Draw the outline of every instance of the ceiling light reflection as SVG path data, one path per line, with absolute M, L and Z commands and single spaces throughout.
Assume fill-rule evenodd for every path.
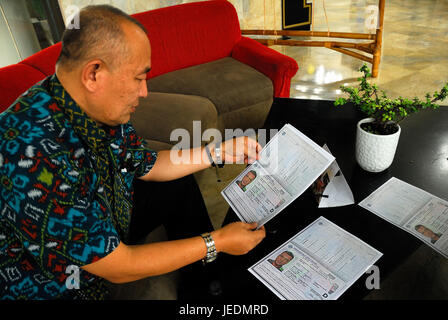
M 308 91 L 308 87 L 303 85 L 297 85 L 296 84 L 295 89 L 302 92 L 306 92 Z
M 316 71 L 315 74 L 315 82 L 318 84 L 326 84 L 341 81 L 343 78 L 342 74 L 333 70 L 326 71 L 324 65 L 319 65 L 321 66 L 318 66 Z
M 441 169 L 444 170 L 448 171 L 448 142 L 447 144 L 443 144 L 440 148 L 439 152 L 437 153 L 442 155 L 440 159 L 441 159 L 440 164 L 441 162 Z

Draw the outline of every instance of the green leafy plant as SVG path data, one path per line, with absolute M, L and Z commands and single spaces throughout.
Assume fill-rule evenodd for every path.
M 425 101 L 416 97 L 411 100 L 401 97 L 394 99 L 390 99 L 383 90 L 380 90 L 376 84 L 370 84 L 366 79 L 372 76 L 369 69 L 365 63 L 359 70 L 363 72 L 363 76 L 357 79 L 360 82 L 358 87 L 344 86 L 340 86 L 341 90 L 350 96 L 347 98 L 338 98 L 333 105 L 339 106 L 350 102 L 369 117 L 375 120 L 370 123 L 366 123 L 363 129 L 371 133 L 387 135 L 398 131 L 397 124 L 408 116 L 421 110 L 429 108 L 436 109 L 439 107 L 435 102 L 444 100 L 448 94 L 448 81 L 445 85 L 438 93 L 437 91 L 432 95 L 427 92 Z

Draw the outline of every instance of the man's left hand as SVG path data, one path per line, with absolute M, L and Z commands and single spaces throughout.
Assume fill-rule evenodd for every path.
M 255 140 L 246 136 L 244 136 L 224 141 L 221 146 L 221 156 L 222 160 L 226 163 L 243 164 L 252 163 L 259 159 L 259 153 L 262 149 L 261 145 Z M 214 160 L 216 161 L 216 155 L 213 156 Z

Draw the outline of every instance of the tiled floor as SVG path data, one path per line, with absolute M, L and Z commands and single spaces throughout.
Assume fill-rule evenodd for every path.
M 446 37 L 448 29 L 448 2 L 441 0 L 387 0 L 384 18 L 383 50 L 378 78 L 371 80 L 376 83 L 391 96 L 418 97 L 423 98 L 426 92 L 431 92 L 442 87 L 448 79 L 448 38 Z M 282 52 L 294 58 L 298 61 L 300 68 L 293 80 L 291 93 L 291 97 L 317 99 L 333 99 L 341 95 L 339 86 L 346 83 L 353 83 L 360 74 L 359 69 L 363 63 L 362 61 L 326 48 L 294 47 L 277 47 L 278 51 Z M 340 0 L 325 2 L 330 31 L 359 32 L 364 32 L 365 4 L 372 1 Z M 314 17 L 316 22 L 314 30 L 327 31 L 325 20 L 318 10 Z
M 425 93 L 440 89 L 448 79 L 448 0 L 386 0 L 382 59 L 378 78 L 371 80 L 392 96 L 414 97 L 416 95 L 423 98 Z M 320 99 L 331 100 L 341 95 L 339 85 L 353 83 L 360 74 L 358 70 L 363 62 L 356 59 L 325 48 L 295 47 L 281 47 L 277 46 L 273 48 L 296 59 L 300 68 L 291 85 L 291 96 L 300 99 Z M 392 280 L 383 281 L 380 290 L 374 290 L 366 299 L 448 299 L 448 260 L 444 258 L 423 244 L 420 249 L 396 270 Z M 220 227 L 228 206 L 220 195 L 220 191 L 243 169 L 239 165 L 225 167 L 221 172 L 221 182 L 217 183 L 214 168 L 195 174 L 201 189 L 215 227 Z M 363 32 L 365 4 L 375 4 L 370 0 L 340 0 L 325 2 L 331 31 Z M 173 273 L 164 276 L 142 280 L 136 284 L 120 286 L 117 296 L 122 298 L 143 299 L 175 299 L 175 281 L 177 274 Z M 326 30 L 325 18 L 317 7 L 315 14 L 315 30 Z

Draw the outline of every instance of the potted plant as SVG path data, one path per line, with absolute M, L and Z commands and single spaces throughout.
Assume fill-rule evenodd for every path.
M 438 93 L 437 91 L 432 95 L 427 92 L 425 101 L 416 97 L 411 100 L 401 97 L 394 99 L 388 98 L 385 92 L 378 89 L 377 84 L 370 84 L 366 79 L 371 76 L 369 69 L 365 63 L 359 70 L 364 74 L 357 80 L 360 82 L 358 87 L 341 86 L 341 90 L 350 96 L 347 98 L 339 98 L 333 103 L 337 106 L 343 105 L 349 102 L 368 116 L 367 118 L 358 122 L 356 140 L 356 159 L 359 165 L 365 170 L 371 172 L 380 172 L 388 168 L 392 163 L 395 153 L 401 129 L 399 122 L 412 114 L 424 109 L 431 108 L 436 110 L 439 106 L 435 102 L 444 100 L 448 94 L 448 81 L 445 85 Z

